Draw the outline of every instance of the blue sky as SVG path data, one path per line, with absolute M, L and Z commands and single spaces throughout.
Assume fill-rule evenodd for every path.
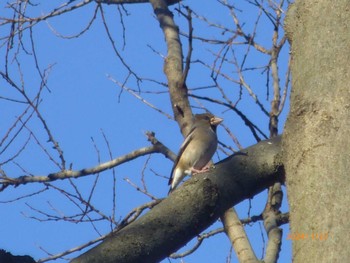
M 63 35 L 71 36 L 81 31 L 93 16 L 95 2 L 72 12 L 40 23 L 34 27 L 33 34 L 39 65 L 42 70 L 51 67 L 48 79 L 49 90 L 43 91 L 39 109 L 63 151 L 67 162 L 74 169 L 87 168 L 110 159 L 106 138 L 114 158 L 150 144 L 144 135 L 145 131 L 154 131 L 158 139 L 176 153 L 183 139 L 175 122 L 160 114 L 139 101 L 125 91 L 118 97 L 120 89 L 110 78 L 124 83 L 128 73 L 115 55 L 106 34 L 99 14 L 90 29 L 79 38 L 63 39 L 54 34 L 53 29 Z M 48 257 L 42 248 L 52 254 L 56 254 L 98 237 L 98 233 L 105 234 L 111 229 L 108 222 L 95 222 L 95 228 L 89 223 L 80 224 L 58 221 L 38 221 L 30 217 L 45 219 L 45 215 L 36 212 L 33 208 L 55 215 L 66 216 L 77 213 L 76 207 L 61 193 L 52 189 L 41 194 L 8 203 L 4 202 L 44 189 L 43 185 L 34 184 L 16 187 L 9 187 L 0 194 L 2 223 L 0 227 L 0 247 L 16 254 L 28 254 L 37 259 Z M 123 44 L 123 30 L 116 6 L 104 6 L 105 16 L 119 52 L 125 60 L 140 77 L 166 82 L 163 72 L 163 56 L 167 55 L 164 38 L 149 4 L 125 6 L 129 15 L 124 14 L 125 36 L 125 48 Z M 123 179 L 127 178 L 137 185 L 142 185 L 141 178 L 142 171 L 149 191 L 157 197 L 165 197 L 168 191 L 167 178 L 173 164 L 158 153 L 149 158 L 144 157 L 117 167 L 114 171 L 116 178 L 116 218 L 123 218 L 131 209 L 151 200 L 146 196 L 138 192 Z M 1 167 L 9 176 L 16 177 L 24 174 L 45 175 L 58 170 L 32 137 L 24 151 L 12 162 L 8 162 Z M 230 245 L 226 236 L 222 234 L 208 240 L 192 255 L 185 258 L 184 262 L 224 262 L 230 253 Z M 224 118 L 225 122 L 244 148 L 253 144 L 255 140 L 243 122 L 231 111 L 227 111 L 224 107 L 201 102 L 216 115 Z M 98 183 L 91 202 L 107 215 L 112 215 L 113 171 L 108 171 L 99 175 Z M 190 0 L 184 2 L 199 14 L 234 30 L 234 25 L 228 9 L 214 1 L 207 1 L 206 5 Z M 268 135 L 268 119 L 244 89 L 237 107 L 242 111 Z M 39 76 L 33 67 L 33 57 L 20 50 L 18 57 L 21 62 L 26 92 L 32 96 L 36 93 L 40 84 Z M 160 91 L 160 94 L 141 94 L 150 102 L 166 113 L 172 116 L 169 97 L 164 87 L 149 81 L 143 81 L 140 85 L 141 91 Z M 24 110 L 24 105 L 0 99 L 0 117 L 4 123 L 0 129 L 0 135 L 2 139 L 11 125 Z M 266 75 L 261 71 L 245 72 L 247 80 L 266 108 L 270 108 L 272 93 L 270 86 L 270 97 L 266 99 Z M 190 89 L 214 84 L 210 78 L 211 71 L 199 63 L 192 63 L 187 83 Z M 202 60 L 211 65 L 221 46 L 206 45 L 199 41 L 194 41 L 192 61 Z M 266 192 L 251 199 L 251 207 L 247 200 L 236 207 L 241 218 L 261 213 L 265 204 Z M 267 240 L 263 241 L 262 234 L 265 235 L 262 224 L 256 224 L 245 227 L 258 257 L 262 256 Z M 243 1 L 237 12 L 247 32 L 252 32 L 258 10 Z M 59 160 L 39 120 L 33 116 L 27 125 L 54 158 Z M 194 35 L 218 39 L 229 39 L 230 33 L 222 34 L 212 26 L 194 19 Z M 258 25 L 256 40 L 270 48 L 272 24 L 262 15 Z M 28 137 L 28 131 L 24 130 L 0 157 L 1 164 L 20 149 Z M 40 4 L 28 10 L 28 15 L 40 15 L 63 3 L 63 1 L 36 1 Z M 86 198 L 93 187 L 96 175 L 73 181 Z M 280 262 L 291 261 L 291 243 L 286 238 L 289 226 L 284 226 L 284 236 Z M 239 86 L 231 82 L 221 79 L 221 83 L 233 102 L 240 96 Z M 255 51 L 247 58 L 246 67 L 267 65 L 267 58 Z M 22 99 L 20 95 L 14 91 L 1 79 L 1 96 Z M 287 64 L 288 50 L 285 46 L 280 58 L 281 81 L 283 85 Z M 221 126 L 218 130 L 219 140 L 232 147 L 238 149 Z M 194 94 L 223 99 L 218 91 L 205 89 Z M 174 17 L 181 31 L 188 32 L 187 22 L 176 13 Z M 74 188 L 65 180 L 52 184 L 74 193 Z M 16 63 L 12 62 L 9 66 L 12 78 L 20 83 L 20 78 L 16 70 Z M 234 52 L 239 60 L 244 56 L 247 47 L 237 46 Z M 234 67 L 229 63 L 222 70 L 236 78 Z M 135 78 L 130 77 L 125 86 L 138 90 Z M 23 36 L 23 46 L 30 48 L 29 30 Z M 280 119 L 280 132 L 282 132 L 288 108 L 288 104 Z M 0 58 L 5 62 L 6 47 L 1 39 Z M 0 38 L 9 33 L 9 26 L 0 26 Z M 195 112 L 201 112 L 198 101 L 190 99 Z M 1 16 L 9 17 L 11 13 L 10 9 L 1 8 L 5 11 Z M 223 153 L 214 156 L 215 162 L 226 157 Z M 185 55 L 187 51 L 187 40 L 182 37 Z M 209 229 L 222 227 L 219 221 Z M 281 211 L 287 212 L 286 201 Z M 238 262 L 233 254 L 231 262 Z M 3 72 L 5 63 L 0 63 Z M 67 262 L 60 259 L 55 262 Z M 10 54 L 14 57 L 14 49 Z

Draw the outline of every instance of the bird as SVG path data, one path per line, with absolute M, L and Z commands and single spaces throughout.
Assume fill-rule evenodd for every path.
M 206 166 L 210 161 L 216 150 L 218 141 L 216 131 L 217 127 L 224 119 L 217 117 L 210 113 L 195 114 L 194 117 L 193 124 L 190 131 L 181 146 L 178 154 L 173 166 L 169 182 L 170 187 L 169 194 L 175 189 L 186 175 L 192 175 L 192 173 L 198 173 L 209 169 Z

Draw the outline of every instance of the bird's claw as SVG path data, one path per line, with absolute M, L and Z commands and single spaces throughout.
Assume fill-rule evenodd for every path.
M 208 165 L 199 170 L 194 168 L 191 168 L 192 175 L 193 174 L 198 174 L 202 173 L 207 172 L 213 167 L 209 165 Z

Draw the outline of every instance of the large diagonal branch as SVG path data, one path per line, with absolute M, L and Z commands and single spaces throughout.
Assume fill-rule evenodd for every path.
M 211 171 L 194 176 L 142 217 L 109 237 L 103 242 L 72 261 L 74 263 L 82 263 L 103 262 L 107 263 L 118 262 L 158 262 L 181 247 L 217 220 L 227 209 L 240 202 L 259 193 L 275 182 L 284 180 L 284 170 L 281 161 L 281 143 L 280 136 L 270 140 L 264 141 L 231 156 L 217 164 Z

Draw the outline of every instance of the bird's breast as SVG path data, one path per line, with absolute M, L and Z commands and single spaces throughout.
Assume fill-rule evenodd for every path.
M 204 136 L 199 136 L 201 137 L 194 139 L 197 140 L 193 143 L 193 147 L 188 147 L 183 154 L 184 159 L 188 161 L 187 165 L 188 167 L 192 167 L 198 170 L 202 169 L 211 159 L 216 150 L 217 146 L 217 138 L 215 133 L 211 132 L 212 133 L 205 133 Z

